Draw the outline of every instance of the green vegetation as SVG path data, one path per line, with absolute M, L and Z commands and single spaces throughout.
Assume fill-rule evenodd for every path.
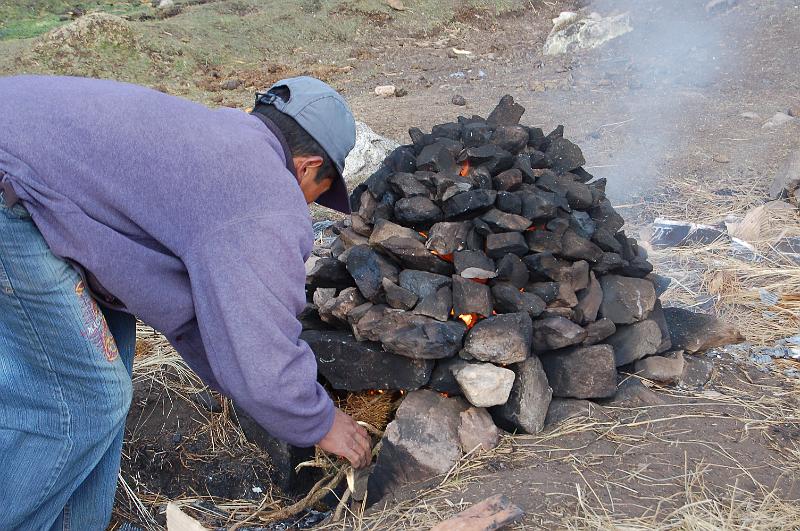
M 23 39 L 35 37 L 67 22 L 75 15 L 93 11 L 99 11 L 120 16 L 130 15 L 144 12 L 150 6 L 141 0 L 119 1 L 82 1 L 72 2 L 61 0 L 0 0 L 0 40 L 17 39 Z
M 140 83 L 209 103 L 241 105 L 248 101 L 253 87 L 262 87 L 282 76 L 306 73 L 330 80 L 347 71 L 349 57 L 370 58 L 376 45 L 395 38 L 434 40 L 442 30 L 461 24 L 490 23 L 494 16 L 526 8 L 524 3 L 511 0 L 405 0 L 407 11 L 395 11 L 383 0 L 176 0 L 174 9 L 157 10 L 149 0 L 104 1 L 24 0 L 0 0 L 0 75 L 26 72 L 107 77 Z M 234 77 L 242 80 L 241 88 L 220 92 L 220 82 Z

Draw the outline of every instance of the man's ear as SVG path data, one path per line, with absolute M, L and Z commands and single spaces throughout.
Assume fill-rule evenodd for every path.
M 307 168 L 320 168 L 323 164 L 323 158 L 320 156 L 308 156 L 304 155 L 302 156 L 293 157 L 294 162 L 298 177 L 302 178 Z

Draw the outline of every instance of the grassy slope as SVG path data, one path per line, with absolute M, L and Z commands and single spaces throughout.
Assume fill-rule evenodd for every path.
M 148 0 L 72 2 L 57 0 L 0 0 L 0 75 L 28 72 L 108 77 L 140 83 L 209 103 L 238 105 L 246 102 L 254 87 L 262 87 L 276 78 L 299 73 L 311 73 L 323 78 L 334 77 L 346 69 L 348 58 L 369 56 L 371 49 L 383 40 L 398 37 L 428 37 L 451 25 L 460 16 L 475 11 L 490 17 L 520 8 L 520 3 L 512 0 L 406 0 L 407 11 L 394 11 L 382 0 L 286 0 L 279 2 L 256 0 L 176 0 L 181 9 L 176 16 L 161 19 Z M 64 13 L 77 6 L 87 11 L 101 11 L 126 17 L 138 41 L 134 49 L 103 41 L 91 42 L 72 48 L 37 46 L 48 30 L 70 22 Z M 237 77 L 246 81 L 238 91 L 218 93 L 220 80 Z

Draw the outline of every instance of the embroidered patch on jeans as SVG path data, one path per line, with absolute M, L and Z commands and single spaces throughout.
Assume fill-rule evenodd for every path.
M 119 355 L 116 344 L 106 321 L 96 301 L 87 293 L 83 280 L 76 283 L 75 292 L 81 303 L 82 316 L 85 328 L 82 333 L 86 339 L 103 352 L 108 361 L 114 361 Z

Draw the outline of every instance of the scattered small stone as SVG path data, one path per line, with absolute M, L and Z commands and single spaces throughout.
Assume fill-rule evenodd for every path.
M 387 97 L 394 96 L 397 90 L 394 85 L 383 85 L 377 86 L 374 90 L 375 94 L 382 97 Z
M 796 118 L 800 118 L 800 103 L 798 103 L 793 105 L 788 109 L 787 114 L 792 117 Z
M 224 90 L 235 90 L 242 86 L 243 83 L 241 79 L 236 78 L 232 78 L 221 83 L 220 88 Z
M 724 154 L 721 154 L 717 153 L 712 156 L 712 160 L 716 162 L 726 164 L 726 163 L 730 163 L 731 161 L 730 157 Z
M 736 6 L 739 2 L 739 0 L 711 0 L 706 4 L 705 9 L 708 14 L 714 15 L 726 12 Z
M 454 105 L 459 106 L 463 106 L 467 103 L 465 98 L 461 95 L 456 95 L 452 96 L 451 103 Z
M 753 112 L 744 112 L 739 115 L 742 117 L 751 120 L 760 120 L 761 116 L 757 113 Z
M 777 112 L 768 120 L 762 125 L 762 129 L 772 129 L 783 125 L 794 120 L 792 116 L 782 112 Z
M 395 93 L 394 95 L 397 97 L 403 97 L 407 95 L 408 95 L 408 93 L 407 89 L 403 88 L 396 88 Z

